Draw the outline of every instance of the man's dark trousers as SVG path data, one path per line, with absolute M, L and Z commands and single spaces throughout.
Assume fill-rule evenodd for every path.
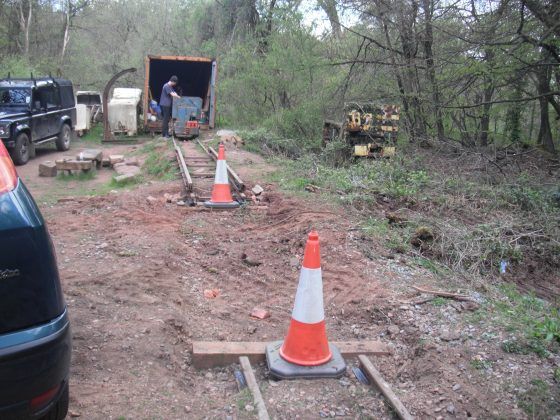
M 162 113 L 163 117 L 162 126 L 162 136 L 165 137 L 169 137 L 169 123 L 171 115 L 171 106 L 161 106 Z

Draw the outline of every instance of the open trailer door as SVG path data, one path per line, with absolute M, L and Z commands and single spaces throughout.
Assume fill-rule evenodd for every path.
M 216 108 L 216 92 L 217 70 L 217 63 L 215 59 L 212 63 L 212 71 L 210 89 L 210 99 L 209 106 L 210 104 L 209 115 L 209 128 L 214 128 L 215 124 Z

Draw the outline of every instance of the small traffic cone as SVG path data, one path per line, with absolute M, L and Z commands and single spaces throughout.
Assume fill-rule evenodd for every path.
M 322 275 L 320 261 L 320 249 L 318 232 L 312 231 L 308 237 L 290 324 L 285 341 L 273 343 L 267 347 L 266 355 L 269 368 L 274 376 L 285 379 L 300 378 L 311 378 L 340 377 L 345 373 L 346 365 L 338 349 L 328 343 L 324 313 L 323 298 Z
M 227 166 L 225 158 L 225 148 L 223 144 L 220 144 L 219 147 L 215 178 L 211 199 L 203 204 L 205 207 L 214 208 L 234 208 L 239 207 L 239 203 L 232 198 L 227 171 Z

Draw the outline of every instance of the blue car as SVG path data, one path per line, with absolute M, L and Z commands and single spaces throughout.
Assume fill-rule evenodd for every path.
M 0 419 L 36 419 L 57 420 L 65 418 L 68 410 L 69 396 L 68 384 L 71 355 L 71 337 L 69 320 L 59 278 L 54 249 L 44 221 L 32 197 L 18 176 L 12 161 L 4 145 L 0 141 Z

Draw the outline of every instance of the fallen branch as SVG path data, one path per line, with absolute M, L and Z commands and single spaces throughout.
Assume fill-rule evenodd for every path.
M 399 303 L 405 305 L 413 305 L 413 306 L 417 305 L 421 305 L 434 300 L 435 298 L 435 296 L 430 296 L 432 297 L 429 297 L 412 301 L 404 301 L 398 300 Z
M 422 293 L 431 294 L 436 296 L 448 298 L 460 301 L 474 301 L 473 299 L 466 295 L 461 294 L 442 291 L 436 291 L 424 289 L 416 286 L 410 286 L 414 289 Z

